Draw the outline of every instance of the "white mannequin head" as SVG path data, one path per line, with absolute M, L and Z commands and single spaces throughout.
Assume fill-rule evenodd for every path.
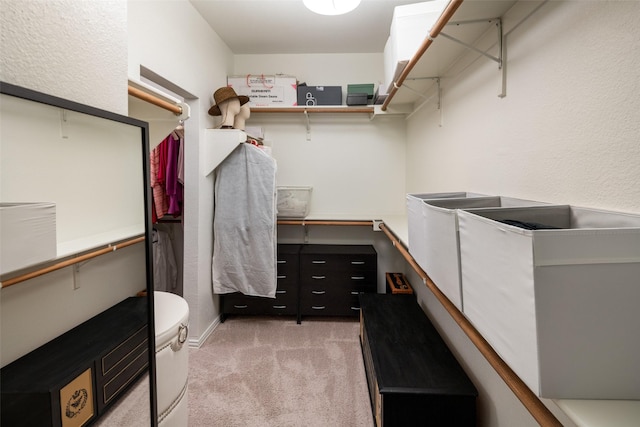
M 245 124 L 246 120 L 250 117 L 250 107 L 248 103 L 244 103 L 246 104 L 241 105 L 238 113 L 236 114 L 233 125 L 234 129 L 245 130 Z
M 240 102 L 237 98 L 233 98 L 228 100 L 224 101 L 219 104 L 219 108 L 221 113 L 222 121 L 219 127 L 233 127 L 234 123 L 235 116 L 240 112 Z
M 232 87 L 222 87 L 215 91 L 213 96 L 215 103 L 208 111 L 209 114 L 213 116 L 222 116 L 222 123 L 218 126 L 221 128 L 233 128 L 235 116 L 240 112 L 240 107 L 249 102 L 249 97 L 242 95 L 238 96 Z

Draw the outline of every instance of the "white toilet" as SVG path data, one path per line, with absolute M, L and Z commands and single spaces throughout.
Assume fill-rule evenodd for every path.
M 154 307 L 156 358 L 156 377 L 157 393 L 158 425 L 162 427 L 184 427 L 188 425 L 188 407 L 187 403 L 188 373 L 188 346 L 186 342 L 188 335 L 189 307 L 185 299 L 179 296 L 168 292 L 154 291 Z

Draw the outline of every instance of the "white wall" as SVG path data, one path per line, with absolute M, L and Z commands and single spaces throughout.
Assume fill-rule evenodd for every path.
M 439 113 L 431 106 L 423 108 L 409 120 L 407 128 L 407 192 L 470 191 L 640 213 L 640 79 L 640 37 L 636 28 L 640 13 L 640 2 L 573 2 L 549 2 L 527 21 L 508 36 L 507 97 L 499 99 L 500 75 L 494 62 L 470 54 L 443 79 L 443 126 L 439 127 Z M 420 285 L 418 293 L 422 306 L 437 326 L 479 389 L 479 411 L 483 426 L 513 425 L 524 426 L 537 424 L 427 289 Z M 514 17 L 523 5 L 518 5 L 505 19 L 506 32 L 514 26 Z M 553 401 L 544 401 L 566 425 L 574 425 L 558 411 Z
M 309 114 L 310 131 L 308 140 L 306 119 L 302 113 L 286 114 L 254 113 L 247 122 L 247 126 L 261 126 L 265 133 L 266 144 L 273 146 L 273 155 L 278 164 L 277 185 L 313 185 L 310 218 L 319 217 L 339 218 L 348 217 L 364 219 L 377 218 L 383 215 L 401 215 L 404 211 L 405 171 L 405 122 L 402 116 L 379 116 L 372 119 L 366 114 Z M 382 54 L 324 54 L 284 55 L 235 55 L 235 75 L 281 73 L 295 76 L 298 80 L 312 86 L 342 86 L 344 105 L 348 84 L 372 83 L 377 86 L 382 77 L 383 62 Z
M 127 74 L 127 59 L 125 55 L 127 43 L 126 14 L 126 4 L 125 0 L 81 1 L 72 0 L 38 1 L 2 0 L 0 5 L 1 27 L 0 51 L 2 59 L 1 78 L 7 82 L 121 114 L 127 114 L 127 92 L 122 90 Z
M 2 0 L 0 7 L 0 80 L 121 114 L 126 114 L 127 99 L 126 88 L 127 65 L 125 52 L 127 48 L 126 5 L 125 1 L 80 2 L 69 0 L 27 2 Z M 1 290 L 2 352 L 0 358 L 2 366 L 145 287 L 144 254 L 144 245 L 136 245 L 91 261 L 83 266 L 77 276 L 79 289 L 75 290 L 72 266 L 7 288 Z
M 129 76 L 138 80 L 141 74 L 141 67 L 162 79 L 163 83 L 172 85 L 168 89 L 184 97 L 191 108 L 191 118 L 185 122 L 185 169 L 184 220 L 184 274 L 183 278 L 184 296 L 190 307 L 190 344 L 198 346 L 211 331 L 219 314 L 218 303 L 212 292 L 211 278 L 213 194 L 213 178 L 202 176 L 199 165 L 200 144 L 204 137 L 204 129 L 215 126 L 215 121 L 207 112 L 213 101 L 212 94 L 218 88 L 226 85 L 226 76 L 231 73 L 232 55 L 228 48 L 195 10 L 187 0 L 172 1 L 128 1 L 129 61 Z
M 500 75 L 494 62 L 482 58 L 460 74 L 456 68 L 443 81 L 443 127 L 437 127 L 438 115 L 429 108 L 422 110 L 408 121 L 407 185 L 410 192 L 454 190 L 465 190 L 559 203 L 640 212 L 640 143 L 640 82 L 638 78 L 640 41 L 635 25 L 640 14 L 640 2 L 549 2 L 508 37 L 507 96 L 503 99 L 497 98 Z M 515 22 L 507 18 L 505 24 L 507 31 Z

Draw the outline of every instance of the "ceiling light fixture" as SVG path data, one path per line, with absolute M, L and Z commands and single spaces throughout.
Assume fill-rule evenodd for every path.
M 361 0 L 303 0 L 304 5 L 310 10 L 316 13 L 324 15 L 338 15 L 345 14 L 352 11 L 360 4 Z

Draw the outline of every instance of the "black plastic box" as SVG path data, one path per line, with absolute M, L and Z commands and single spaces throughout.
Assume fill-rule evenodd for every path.
M 368 101 L 368 97 L 367 93 L 348 93 L 347 96 L 346 104 L 349 106 L 358 106 L 367 105 Z
M 297 104 L 300 106 L 334 105 L 342 105 L 342 86 L 313 86 L 299 85 L 297 89 Z

